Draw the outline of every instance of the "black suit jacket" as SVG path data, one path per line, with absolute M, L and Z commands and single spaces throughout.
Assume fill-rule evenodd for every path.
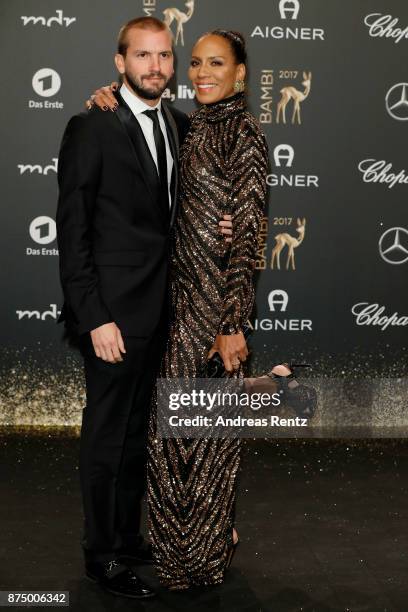
M 186 115 L 162 101 L 162 108 L 174 162 L 172 181 L 172 208 L 160 204 L 159 183 L 156 168 L 138 121 L 119 95 L 119 109 L 114 113 L 96 108 L 71 118 L 64 133 L 59 157 L 58 172 L 59 194 L 57 213 L 57 236 L 60 259 L 60 275 L 64 296 L 64 303 L 60 319 L 65 321 L 68 329 L 79 335 L 113 320 L 124 335 L 147 336 L 153 331 L 158 322 L 166 299 L 171 228 L 177 212 L 178 162 L 178 149 L 189 127 L 189 119 Z

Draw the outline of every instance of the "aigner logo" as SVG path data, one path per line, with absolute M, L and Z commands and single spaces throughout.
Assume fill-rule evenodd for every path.
M 37 17 L 31 16 L 21 16 L 21 20 L 23 21 L 23 26 L 32 25 L 39 25 L 47 27 L 51 27 L 53 24 L 65 27 L 68 27 L 76 21 L 76 17 L 63 17 L 63 10 L 56 10 L 57 17 L 55 16 L 48 18 L 41 16 Z
M 30 174 L 35 173 L 41 174 L 45 176 L 50 172 L 57 172 L 58 158 L 52 158 L 52 163 L 47 165 L 43 167 L 38 164 L 33 165 L 29 164 L 18 164 L 17 166 L 20 172 L 20 176 L 26 172 L 29 172 Z
M 258 36 L 262 38 L 281 39 L 320 40 L 324 40 L 325 34 L 324 29 L 315 27 L 291 27 L 269 26 L 257 25 L 251 33 L 251 37 Z M 288 20 L 292 21 L 297 20 L 300 8 L 300 4 L 299 0 L 280 0 L 279 5 L 279 13 L 281 20 Z
M 319 187 L 318 180 L 318 176 L 314 175 L 292 174 L 275 173 L 267 176 L 267 182 L 268 186 L 309 187 Z M 291 145 L 285 144 L 280 144 L 274 148 L 273 155 L 275 167 L 279 168 L 283 166 L 291 168 L 294 158 L 294 149 Z
M 390 264 L 397 265 L 402 264 L 408 261 L 408 230 L 400 227 L 395 227 L 389 229 L 383 233 L 379 241 L 379 253 L 383 260 Z
M 56 321 L 62 311 L 57 310 L 57 304 L 49 304 L 50 309 L 42 312 L 36 310 L 32 311 L 26 310 L 15 310 L 19 320 L 26 318 L 31 319 L 35 319 L 45 321 L 48 317 Z
M 299 0 L 280 0 L 279 5 L 279 10 L 281 19 L 287 19 L 288 17 L 293 20 L 297 19 L 300 8 Z
M 274 160 L 275 166 L 281 167 L 281 161 L 285 162 L 285 167 L 291 167 L 293 162 L 294 156 L 294 148 L 291 146 L 286 144 L 282 144 L 274 147 Z
M 386 109 L 389 115 L 393 118 L 401 121 L 408 120 L 408 83 L 398 83 L 389 89 L 385 98 Z
M 394 18 L 390 15 L 384 15 L 380 13 L 373 13 L 366 16 L 364 20 L 365 25 L 369 27 L 369 35 L 373 37 L 393 38 L 395 43 L 399 43 L 403 39 L 408 37 L 408 27 L 403 28 L 397 27 L 398 22 L 398 18 Z
M 169 28 L 174 20 L 177 24 L 176 29 L 175 44 L 176 46 L 180 37 L 182 47 L 184 44 L 184 39 L 183 26 L 186 22 L 190 20 L 194 12 L 194 8 L 195 0 L 187 0 L 185 3 L 186 8 L 186 12 L 182 12 L 177 8 L 168 8 L 163 11 L 165 23 Z
M 270 312 L 275 312 L 275 305 L 278 306 L 281 312 L 285 312 L 288 304 L 289 298 L 287 291 L 277 289 L 270 292 L 268 296 L 268 304 Z
M 256 319 L 251 327 L 255 330 L 270 331 L 312 331 L 312 321 L 308 319 L 296 319 L 292 318 L 288 319 L 284 318 L 276 318 L 272 319 L 268 318 Z M 281 289 L 275 289 L 269 293 L 267 300 L 270 312 L 278 312 L 285 313 L 287 309 L 289 300 L 289 296 L 287 292 Z

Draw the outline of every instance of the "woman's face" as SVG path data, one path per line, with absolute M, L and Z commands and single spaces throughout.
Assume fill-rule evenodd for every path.
M 237 64 L 230 45 L 228 41 L 222 37 L 217 35 L 205 35 L 198 40 L 193 49 L 188 75 L 191 80 L 195 90 L 196 96 L 199 102 L 204 104 L 213 103 L 234 95 L 234 83 L 238 80 L 244 80 L 245 76 L 245 66 L 242 64 Z

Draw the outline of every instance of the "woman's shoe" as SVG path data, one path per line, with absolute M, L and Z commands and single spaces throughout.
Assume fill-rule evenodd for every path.
M 317 404 L 317 394 L 314 388 L 298 382 L 295 375 L 295 369 L 301 367 L 312 367 L 308 364 L 285 363 L 273 367 L 269 373 L 256 378 L 252 378 L 244 379 L 244 388 L 249 394 L 258 393 L 271 392 L 280 394 L 281 404 L 289 407 L 293 409 L 297 416 L 305 418 L 312 418 L 316 410 Z
M 227 569 L 229 568 L 232 562 L 235 553 L 240 542 L 240 540 L 237 535 L 237 539 L 236 542 L 231 542 L 229 550 L 227 559 L 226 568 Z

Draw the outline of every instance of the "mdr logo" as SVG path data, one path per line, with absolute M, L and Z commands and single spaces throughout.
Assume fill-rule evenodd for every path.
M 41 68 L 35 72 L 32 78 L 32 87 L 35 93 L 41 98 L 50 98 L 56 95 L 60 91 L 61 85 L 61 78 L 57 71 L 51 68 Z M 63 109 L 63 102 L 55 100 L 31 100 L 27 103 L 30 109 Z

